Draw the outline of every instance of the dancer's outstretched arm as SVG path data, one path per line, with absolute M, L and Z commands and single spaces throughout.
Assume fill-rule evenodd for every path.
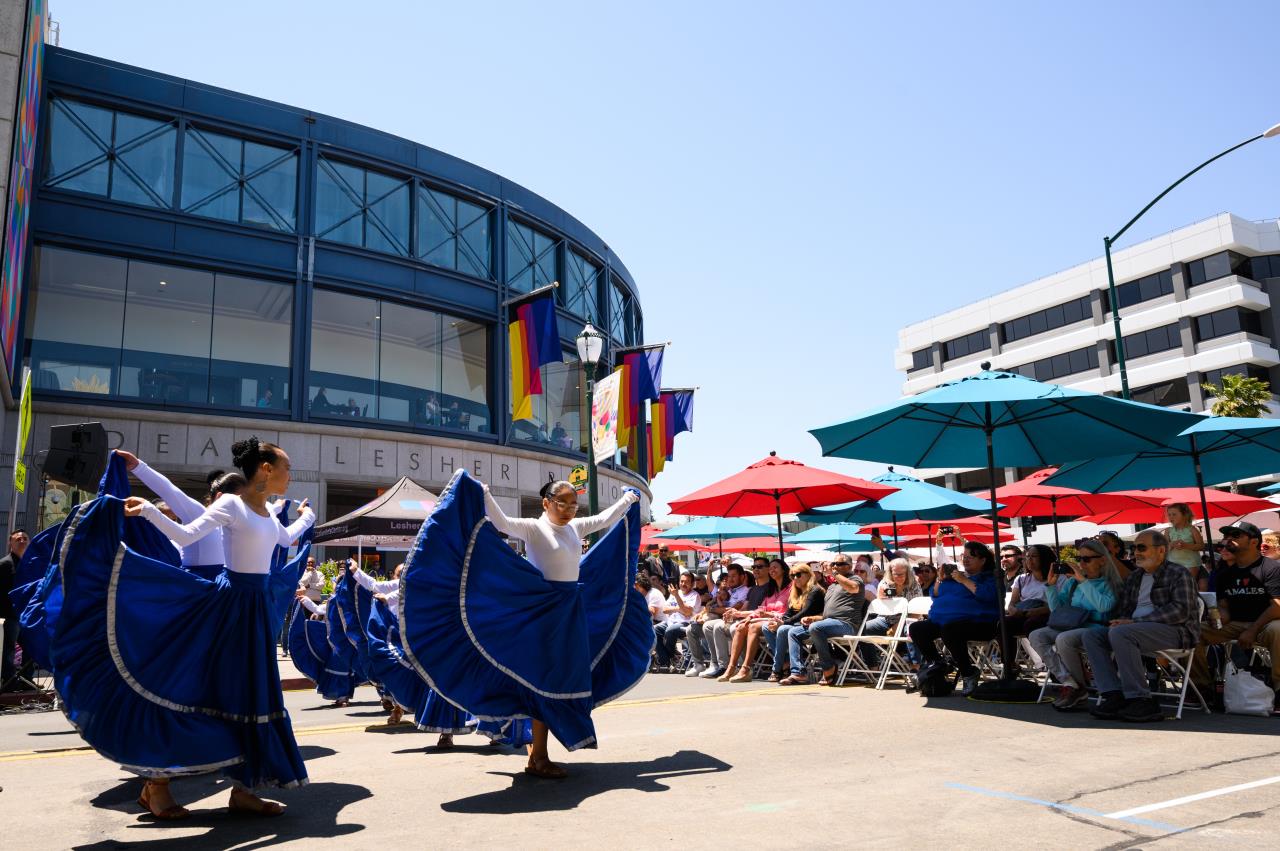
M 639 501 L 640 496 L 638 491 L 628 488 L 619 500 L 603 512 L 593 516 L 571 520 L 571 526 L 581 537 L 611 528 L 624 515 L 631 505 Z

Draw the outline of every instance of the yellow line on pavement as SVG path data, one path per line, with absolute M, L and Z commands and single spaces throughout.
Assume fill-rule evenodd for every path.
M 727 692 L 626 700 L 622 700 L 599 707 L 596 711 L 692 702 L 711 701 L 735 698 L 790 694 L 819 691 L 817 686 L 797 686 L 785 690 L 763 689 L 751 689 Z M 44 750 L 25 750 L 0 752 L 0 762 L 24 761 L 86 755 L 95 752 L 88 745 Z M 294 734 L 299 737 L 333 733 L 363 731 L 373 727 L 386 726 L 378 723 L 345 723 L 340 724 L 294 727 Z

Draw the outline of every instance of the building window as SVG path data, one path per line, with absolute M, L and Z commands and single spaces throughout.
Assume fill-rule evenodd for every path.
M 151 207 L 170 208 L 173 202 L 177 130 L 174 122 L 158 120 L 60 98 L 51 99 L 50 138 L 46 187 L 80 192 Z
M 610 307 L 609 326 L 610 334 L 616 342 L 628 346 L 634 344 L 633 325 L 631 318 L 632 309 L 630 296 L 618 283 L 610 288 Z
M 509 219 L 507 231 L 507 281 L 509 287 L 517 292 L 526 293 L 560 280 L 557 271 L 557 240 L 531 227 Z
M 171 266 L 45 247 L 39 250 L 29 352 L 37 389 L 92 394 L 144 401 L 156 406 L 288 409 L 292 286 Z
M 912 360 L 912 364 L 907 371 L 912 372 L 930 368 L 932 365 L 932 347 L 918 350 L 911 353 Z
M 512 422 L 513 433 L 517 438 L 566 450 L 580 450 L 586 445 L 585 420 L 581 412 L 585 409 L 585 390 L 583 386 L 583 371 L 577 358 L 566 354 L 566 362 L 546 364 L 542 369 L 543 394 L 532 397 L 532 417 Z
M 1053 381 L 1071 375 L 1097 369 L 1099 365 L 1096 346 L 1088 346 L 1016 367 L 1013 371 L 1038 381 Z
M 1280 277 L 1280 255 L 1264 255 L 1248 258 L 1248 269 L 1242 269 L 1242 273 L 1251 279 L 1260 282 L 1273 277 Z
M 1247 364 L 1212 370 L 1201 374 L 1201 384 L 1212 384 L 1221 388 L 1223 376 L 1228 375 L 1242 375 L 1270 383 L 1270 374 L 1266 368 L 1253 364 Z
M 988 331 L 984 329 L 947 341 L 943 345 L 943 360 L 947 361 L 990 350 L 990 336 Z
M 322 157 L 319 159 L 315 202 L 316 234 L 318 238 L 367 248 L 372 250 L 403 256 L 409 256 L 410 181 L 349 165 Z
M 1083 321 L 1093 316 L 1089 295 L 1075 299 L 1001 324 L 1002 340 L 1006 343 L 1013 342 L 1037 334 Z
M 577 316 L 597 322 L 602 318 L 598 306 L 598 296 L 601 268 L 576 251 L 570 250 L 567 254 L 568 265 L 565 285 L 560 288 L 562 303 L 565 308 Z
M 492 278 L 492 259 L 491 208 L 479 205 L 425 185 L 418 186 L 418 218 L 417 249 L 419 258 L 430 264 L 486 279 Z
M 187 129 L 184 146 L 181 209 L 187 213 L 290 233 L 296 229 L 298 150 L 265 145 L 191 127 Z
M 1249 258 L 1232 251 L 1225 251 L 1191 262 L 1187 264 L 1188 276 L 1188 286 L 1194 286 L 1232 275 L 1239 274 L 1249 276 L 1250 270 Z
M 433 311 L 318 288 L 314 293 L 308 402 L 313 417 L 362 419 L 485 432 L 491 431 L 487 371 L 488 329 L 483 325 Z
M 1259 315 L 1255 312 L 1238 308 L 1229 308 L 1195 317 L 1196 340 L 1204 341 L 1239 332 L 1261 333 Z
M 1169 381 L 1133 389 L 1130 394 L 1130 398 L 1134 401 L 1165 407 L 1177 405 L 1186 405 L 1190 403 L 1190 390 L 1187 382 L 1183 377 Z
M 1173 276 L 1171 270 L 1165 270 L 1116 286 L 1116 299 L 1121 309 L 1173 293 Z M 1110 312 L 1109 293 L 1103 290 L 1104 312 Z
M 1123 336 L 1126 359 L 1138 358 L 1147 355 L 1179 348 L 1181 344 L 1181 337 L 1178 323 L 1172 323 L 1168 325 L 1129 335 Z M 1110 345 L 1113 362 L 1116 359 L 1114 341 Z

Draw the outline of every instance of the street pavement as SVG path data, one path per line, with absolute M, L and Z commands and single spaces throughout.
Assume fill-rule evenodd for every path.
M 1280 815 L 1280 719 L 1185 713 L 1183 720 L 1140 726 L 1095 722 L 1086 715 L 1059 715 L 1049 707 L 979 704 L 956 696 L 928 701 L 899 689 L 780 687 L 759 682 L 733 686 L 670 675 L 649 675 L 634 691 L 596 712 L 600 748 L 568 754 L 555 745 L 551 753 L 572 771 L 567 781 L 536 780 L 523 775 L 524 755 L 467 736 L 451 752 L 434 749 L 435 737 L 405 725 L 388 729 L 372 688 L 362 687 L 350 707 L 335 709 L 310 691 L 291 691 L 286 699 L 312 781 L 307 787 L 271 795 L 290 807 L 281 818 L 261 820 L 228 815 L 226 783 L 206 777 L 174 781 L 175 796 L 195 812 L 188 822 L 158 824 L 135 805 L 141 782 L 86 748 L 59 712 L 12 712 L 0 715 L 0 849 L 204 849 L 434 847 L 612 848 L 652 846 L 778 848 L 850 846 L 887 842 L 950 848 L 989 848 L 1003 842 L 1022 848 L 1277 848 Z

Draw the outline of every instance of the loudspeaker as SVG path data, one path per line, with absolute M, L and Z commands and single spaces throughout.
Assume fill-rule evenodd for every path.
M 71 425 L 52 426 L 50 434 L 50 446 L 44 465 L 43 472 L 52 479 L 88 490 L 96 490 L 107 464 L 108 452 L 106 431 L 100 422 L 90 422 Z

